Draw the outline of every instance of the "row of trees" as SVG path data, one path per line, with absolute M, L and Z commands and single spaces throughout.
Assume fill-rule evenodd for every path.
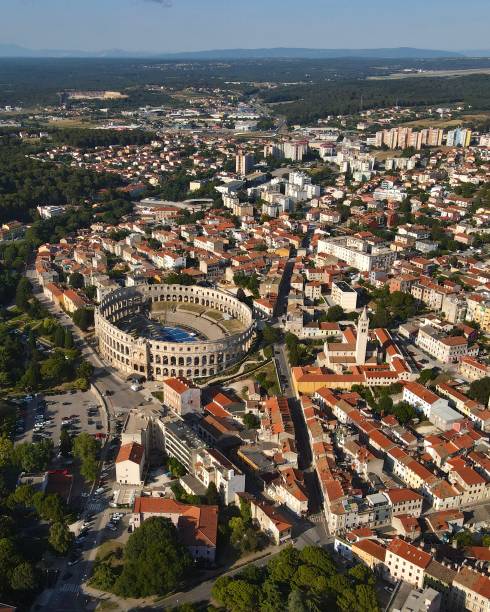
M 373 573 L 366 566 L 359 564 L 344 574 L 340 573 L 328 553 L 320 547 L 307 546 L 301 552 L 292 547 L 285 548 L 263 568 L 251 564 L 236 576 L 223 576 L 217 579 L 213 586 L 212 597 L 229 612 L 247 612 L 252 609 L 262 612 L 275 612 L 280 609 L 290 612 L 300 612 L 330 610 L 338 610 L 344 612 L 377 612 L 379 608 L 374 587 L 375 581 Z

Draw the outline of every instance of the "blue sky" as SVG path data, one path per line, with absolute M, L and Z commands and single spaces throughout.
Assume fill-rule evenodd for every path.
M 0 43 L 14 43 L 33 48 L 97 50 L 116 48 L 143 51 L 175 51 L 243 47 L 249 48 L 282 46 L 291 47 L 346 48 L 410 46 L 444 49 L 470 49 L 489 48 L 490 0 L 354 0 L 0 0 Z

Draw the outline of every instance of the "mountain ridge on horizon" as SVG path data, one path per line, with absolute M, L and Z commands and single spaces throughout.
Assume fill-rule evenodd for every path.
M 433 49 L 422 49 L 414 47 L 396 47 L 364 49 L 330 49 L 279 47 L 246 49 L 244 48 L 207 50 L 180 52 L 136 52 L 117 49 L 112 49 L 93 52 L 89 51 L 54 49 L 32 49 L 14 44 L 0 44 L 0 58 L 75 58 L 122 59 L 126 58 L 171 59 L 217 60 L 260 59 L 339 59 L 343 58 L 376 59 L 425 59 L 479 57 L 490 57 L 490 51 L 449 51 Z

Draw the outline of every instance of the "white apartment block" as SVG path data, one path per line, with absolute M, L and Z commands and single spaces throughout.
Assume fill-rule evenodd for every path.
M 344 281 L 334 281 L 332 284 L 331 296 L 333 303 L 340 306 L 347 312 L 356 311 L 358 295 L 354 289 Z
M 349 239 L 344 237 L 336 237 L 318 241 L 317 252 L 331 255 L 345 262 L 349 265 L 361 271 L 371 272 L 373 270 L 379 270 L 386 271 L 390 269 L 397 257 L 396 253 L 387 248 L 381 248 L 371 249 L 370 245 L 362 241 L 349 241 Z

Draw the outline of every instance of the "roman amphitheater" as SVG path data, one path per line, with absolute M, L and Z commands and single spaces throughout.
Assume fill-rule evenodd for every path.
M 171 376 L 183 376 L 189 379 L 212 376 L 233 365 L 243 357 L 250 347 L 253 338 L 254 324 L 252 313 L 248 307 L 233 296 L 218 290 L 198 286 L 162 285 L 146 285 L 119 289 L 104 296 L 95 314 L 95 330 L 101 356 L 123 374 L 139 374 L 154 380 L 163 380 Z

